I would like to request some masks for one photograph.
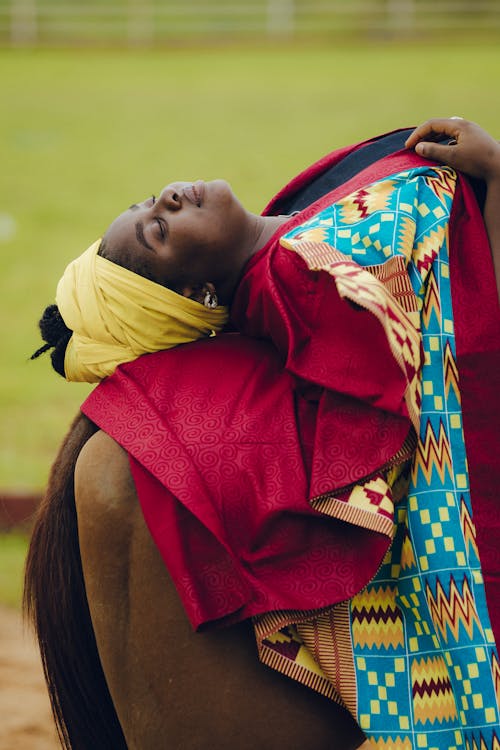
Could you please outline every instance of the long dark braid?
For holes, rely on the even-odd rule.
[[[42,338],[46,343],[31,355],[31,359],[35,359],[47,351],[52,348],[51,357],[52,365],[55,371],[63,377],[65,376],[64,365],[64,360],[67,344],[73,332],[66,326],[57,306],[53,304],[45,308],[42,317],[39,322],[39,326]]]

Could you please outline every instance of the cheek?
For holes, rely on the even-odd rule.
[[[237,235],[236,228],[238,224],[233,207],[229,205],[201,215],[187,225],[172,228],[171,238],[170,257],[179,275],[192,281],[204,282],[210,279],[211,275],[218,269],[225,267],[226,259],[233,253]]]
[[[217,254],[226,243],[228,234],[228,227],[223,215],[219,216],[212,215],[203,220],[199,221],[183,239],[183,255],[185,259],[190,258],[194,261],[212,254]]]
[[[210,236],[210,243],[214,249],[218,248],[222,249],[234,246],[241,234],[241,222],[239,213],[232,204],[227,206],[227,210],[222,210],[213,217],[208,235]]]

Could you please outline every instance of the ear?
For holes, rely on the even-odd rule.
[[[210,282],[207,282],[203,284],[187,285],[179,292],[184,296],[200,303],[200,304],[204,304],[204,302],[207,292],[212,293],[210,294],[215,295],[215,288],[214,284]]]

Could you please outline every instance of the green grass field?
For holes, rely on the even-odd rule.
[[[225,177],[249,209],[259,211],[275,191],[296,172],[331,149],[400,126],[415,124],[430,116],[459,114],[475,120],[500,135],[496,96],[500,74],[498,42],[453,43],[329,46],[246,47],[242,49],[177,49],[146,52],[103,51],[0,50],[0,77],[2,81],[2,116],[0,120],[0,214],[2,354],[0,365],[0,488],[41,488],[58,444],[89,387],[66,383],[52,372],[48,358],[28,363],[29,356],[39,345],[36,323],[44,306],[52,302],[57,281],[66,263],[86,248],[119,211],[156,191],[171,180]]]

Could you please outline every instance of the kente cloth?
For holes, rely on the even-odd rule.
[[[230,335],[146,357],[122,367],[95,390],[81,409],[130,452],[132,471],[144,515],[195,628],[253,617],[262,661],[345,704],[380,747],[493,747],[498,733],[498,712],[491,702],[496,666],[474,545],[479,546],[493,627],[498,629],[498,552],[488,533],[499,517],[490,471],[497,465],[498,433],[490,424],[498,412],[498,310],[486,236],[475,199],[465,181],[457,184],[449,218],[454,175],[448,170],[401,177],[402,183],[439,185],[435,219],[443,227],[423,268],[412,271],[414,240],[426,212],[426,200],[403,201],[390,220],[404,231],[385,244],[374,214],[390,215],[383,207],[394,191],[385,188],[384,199],[369,206],[359,189],[427,163],[406,152],[388,156],[301,212],[285,228],[284,245],[276,237],[250,262],[235,301],[233,323],[250,335],[270,339],[275,346]],[[427,364],[421,318],[428,309],[430,330],[443,310],[440,332],[428,340],[449,341],[445,384],[431,393],[420,375]],[[266,209],[276,213],[284,198],[354,148],[331,155],[294,180]],[[341,230],[354,232],[341,250],[329,234],[300,239],[302,232],[319,228],[329,206]],[[453,486],[431,488],[444,503],[427,509],[408,482],[441,479]],[[455,472],[456,444],[451,418],[463,418],[470,470]],[[441,300],[441,269],[448,263],[453,288],[454,318],[449,318],[449,298]],[[438,576],[435,555],[453,554],[454,585]],[[350,222],[334,205],[357,190]],[[354,243],[357,207],[372,228]],[[460,662],[457,640],[470,635],[464,651],[474,649],[474,660]],[[420,463],[408,468],[408,459],[415,450],[411,434],[419,436]],[[370,305],[355,296],[360,274],[370,294]],[[439,396],[443,404],[426,418],[418,409]],[[461,524],[452,550],[447,525],[458,516]],[[475,533],[468,490],[469,476],[475,515],[484,523]],[[397,346],[399,332],[409,335],[401,350]],[[414,333],[421,325],[420,359]],[[417,290],[419,273],[429,297]],[[477,683],[488,685],[478,699]],[[354,261],[349,245],[361,250]],[[363,265],[363,246],[370,261]],[[412,540],[417,526],[422,538]]]
[[[333,276],[339,295],[350,302],[353,311],[369,310],[382,328],[406,381],[404,399],[418,438],[416,451],[409,464],[407,478],[403,469],[387,478],[395,501],[393,542],[371,583],[351,599],[313,617],[306,613],[275,612],[254,618],[261,661],[346,705],[377,748],[495,748],[500,740],[499,712],[500,672],[494,634],[489,616],[474,523],[465,445],[450,280],[450,225],[457,176],[450,168],[421,167],[404,171],[360,188],[286,232],[272,252],[257,259],[247,273],[233,317],[248,334],[269,336],[287,356],[287,366],[300,375],[303,356],[312,356],[312,341],[304,334],[299,342],[289,339],[297,330],[285,330],[274,313],[285,300],[295,305],[292,289],[311,290],[292,283],[289,287],[276,269],[288,262],[287,251],[299,256],[310,272]],[[387,492],[378,479],[362,483],[362,495],[348,499],[369,506],[386,504]],[[338,497],[313,499],[313,506],[337,516]],[[305,325],[335,324],[320,304]],[[265,309],[264,315],[241,318],[241,309]],[[318,370],[318,382],[329,376]],[[263,264],[272,270],[268,274],[258,267]]]

